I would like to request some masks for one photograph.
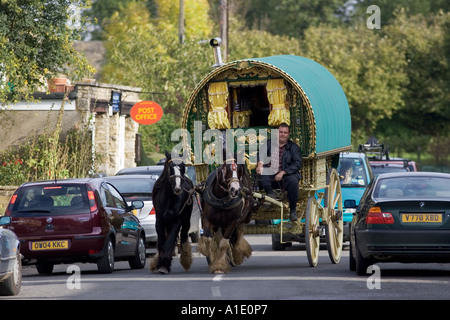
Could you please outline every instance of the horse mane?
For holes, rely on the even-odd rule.
[[[163,197],[165,196],[160,197],[158,196],[162,191],[162,194],[166,193],[165,190],[170,188],[169,173],[169,163],[170,159],[167,158],[162,172],[158,179],[156,181],[153,188],[153,200],[154,204],[158,203],[163,209],[166,205],[167,201],[169,197]]]
[[[243,164],[238,164],[238,172],[241,171],[242,171],[242,176],[241,174],[242,180],[242,182],[243,186],[250,189],[251,187],[251,180],[250,175],[247,170],[247,167]]]
[[[166,160],[163,170],[161,174],[154,184],[153,193],[153,200],[154,204],[158,203],[158,207],[162,208],[166,208],[170,201],[170,194],[172,194],[170,184],[170,171],[169,164],[172,160],[170,154],[166,154]],[[194,187],[190,179],[186,177],[186,166],[184,162],[182,162],[179,164],[181,171],[181,175],[183,176],[181,184],[188,190]],[[162,196],[158,196],[161,192]]]

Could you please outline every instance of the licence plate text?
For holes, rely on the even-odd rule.
[[[69,248],[69,244],[68,240],[63,240],[59,241],[44,241],[32,242],[31,245],[31,250],[35,251],[40,250],[50,250],[67,249]]]
[[[402,214],[402,222],[407,223],[441,223],[442,221],[442,214],[436,213],[406,213]]]

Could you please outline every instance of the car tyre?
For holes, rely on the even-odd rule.
[[[367,259],[362,256],[357,244],[356,243],[356,248],[355,267],[357,275],[364,276],[362,275],[367,275],[367,269],[371,264],[371,260],[369,259]]]
[[[44,275],[49,275],[53,272],[54,266],[54,264],[53,263],[45,262],[39,262],[36,264],[36,268],[39,274]]]
[[[9,296],[16,295],[20,292],[22,277],[22,268],[21,257],[19,249],[16,250],[16,255],[13,267],[13,271],[11,275],[6,279],[0,282],[0,296]]]
[[[132,258],[129,259],[129,264],[131,269],[140,269],[144,268],[146,261],[146,253],[145,242],[143,238],[141,237],[140,236],[137,242],[135,254]]]
[[[97,262],[98,271],[101,273],[107,274],[108,273],[112,273],[114,269],[114,246],[111,238],[108,238],[107,242],[104,249],[104,254]]]
[[[352,242],[350,240],[349,257],[349,270],[351,271],[355,271],[356,269],[356,261],[353,254]]]
[[[272,234],[272,250],[275,251],[283,251],[287,248],[286,247],[290,246],[289,243],[281,243],[281,239],[279,234]]]

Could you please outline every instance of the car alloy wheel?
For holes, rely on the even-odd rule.
[[[114,246],[112,241],[109,237],[106,245],[104,254],[97,262],[98,271],[101,273],[111,273],[114,269]]]
[[[132,269],[140,269],[144,267],[146,262],[146,253],[145,242],[143,238],[139,236],[136,248],[135,256],[129,259],[129,264]]]

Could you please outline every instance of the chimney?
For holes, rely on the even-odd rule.
[[[222,42],[221,38],[217,37],[210,40],[210,44],[214,51],[213,50],[214,54],[215,63],[216,64],[212,65],[212,68],[220,67],[220,66],[224,65],[222,58],[220,47],[220,46]]]

